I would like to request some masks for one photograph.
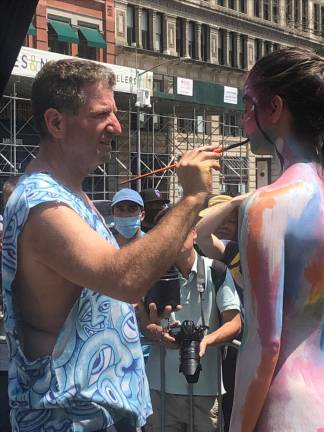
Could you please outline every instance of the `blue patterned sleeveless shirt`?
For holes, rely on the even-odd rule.
[[[30,361],[25,357],[19,338],[19,318],[13,303],[12,285],[17,267],[17,240],[27,220],[30,209],[42,203],[49,202],[64,203],[74,210],[84,221],[102,237],[117,247],[117,243],[101,217],[80,198],[64,187],[47,173],[36,173],[29,176],[23,176],[9,200],[5,210],[3,240],[3,283],[6,333],[9,347],[9,395],[12,407],[11,418],[13,432],[45,432],[96,431],[106,428],[122,419],[126,419],[135,426],[142,426],[152,412],[139,335],[133,306],[83,288],[79,297],[73,306],[59,334],[51,355]]]

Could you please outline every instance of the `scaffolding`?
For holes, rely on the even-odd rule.
[[[242,139],[242,132],[235,119],[238,113],[226,114],[206,107],[190,105],[185,106],[167,101],[153,103],[150,111],[140,112],[141,155],[140,162],[142,173],[166,166],[174,162],[187,150],[204,145],[217,144],[221,146],[237,142]],[[29,97],[16,96],[16,88],[13,84],[12,95],[4,96],[0,101],[0,170],[1,186],[8,177],[22,174],[28,164],[37,154],[39,138],[33,124]],[[117,113],[123,130],[122,134],[113,140],[111,158],[110,162],[97,168],[94,173],[85,179],[83,187],[92,200],[111,200],[112,196],[121,186],[122,181],[131,180],[137,173],[137,158],[136,143],[137,135],[136,112],[132,95],[118,95],[124,107]],[[237,150],[226,153],[221,160],[221,171],[214,176],[213,193],[227,193],[234,195],[249,189],[249,149],[245,146]],[[142,179],[142,188],[158,188],[164,196],[175,202],[181,195],[181,190],[173,170],[168,170],[161,174]],[[135,188],[134,181],[124,185]]]

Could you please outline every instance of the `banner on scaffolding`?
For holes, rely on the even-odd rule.
[[[12,75],[34,78],[39,70],[43,67],[46,62],[50,61],[54,61],[66,58],[71,58],[71,56],[67,56],[62,54],[35,49],[26,47],[22,47],[19,53],[12,72]],[[131,93],[136,94],[137,90],[136,75],[143,73],[140,77],[140,88],[150,91],[151,95],[153,92],[153,72],[146,72],[140,69],[136,71],[136,69],[118,65],[101,63],[106,66],[114,72],[116,77],[116,82],[115,91],[125,93]]]
[[[235,87],[224,86],[224,102],[237,105],[238,101],[238,89]]]
[[[193,96],[193,81],[194,80],[185,78],[177,77],[177,94],[182,95],[189,96]]]

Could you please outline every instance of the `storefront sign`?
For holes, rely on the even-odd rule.
[[[14,67],[12,73],[14,75],[34,78],[38,71],[43,67],[45,63],[52,60],[54,61],[66,58],[72,58],[72,57],[57,53],[49,52],[26,47],[22,47],[19,53]],[[115,91],[119,92],[136,94],[137,90],[136,77],[136,69],[112,64],[100,63],[106,66],[114,72],[116,77],[116,82]],[[140,76],[140,88],[143,89],[149,90],[152,95],[153,88],[153,72],[147,72]],[[138,70],[138,75],[145,71],[142,70]]]
[[[237,106],[238,100],[238,89],[234,87],[232,87],[224,86],[224,101],[225,103],[236,104]]]
[[[194,80],[185,78],[177,77],[177,94],[182,95],[189,96],[193,96],[193,81]]]

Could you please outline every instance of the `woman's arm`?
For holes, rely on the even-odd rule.
[[[277,197],[275,191],[258,193],[244,211],[241,232],[241,261],[243,269],[245,288],[245,328],[243,342],[237,364],[234,402],[231,421],[230,432],[253,432],[255,428],[267,396],[279,355],[280,347],[282,323],[282,313],[285,265],[284,264],[284,244],[285,232],[287,224],[285,210],[287,197],[282,196]]]

